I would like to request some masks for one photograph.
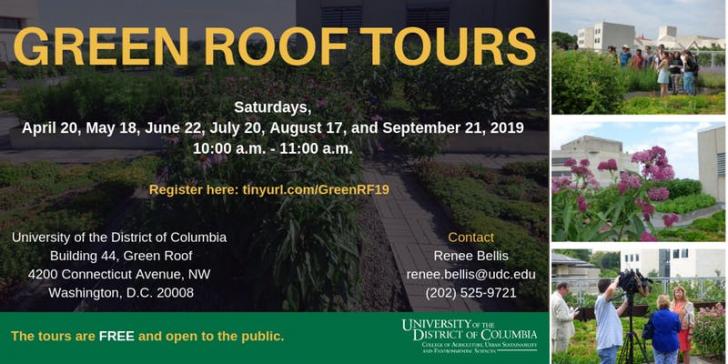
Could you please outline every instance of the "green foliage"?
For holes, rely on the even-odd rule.
[[[573,49],[577,44],[577,36],[573,35],[563,32],[558,31],[554,31],[552,34],[552,42],[558,47],[564,49]]]
[[[358,296],[359,238],[355,204],[351,196],[272,196],[242,201],[221,196],[203,199],[187,196],[171,200],[161,199],[156,201],[152,215],[163,214],[173,211],[186,211],[169,223],[188,230],[213,228],[227,234],[231,240],[241,242],[218,259],[231,262],[219,267],[218,271],[252,277],[242,285],[254,308],[270,310],[319,311],[348,309]],[[350,90],[344,80],[337,78],[326,68],[315,66],[292,68],[277,60],[252,72],[246,67],[215,68],[211,73],[196,75],[183,90],[181,112],[187,120],[201,120],[204,129],[214,120],[233,120],[239,117],[230,106],[244,94],[249,100],[264,100],[273,95],[280,99],[308,103],[314,111],[306,118],[309,123],[344,122],[343,129],[366,120],[362,100]],[[163,169],[171,184],[183,184],[201,180],[208,184],[243,185],[255,180],[255,184],[302,186],[321,184],[346,185],[357,183],[361,169],[362,141],[359,136],[338,134],[308,135],[298,136],[297,143],[349,144],[354,150],[353,154],[322,157],[318,155],[249,155],[244,158],[216,158],[193,155],[191,148],[195,140],[189,135],[170,145]],[[285,134],[252,134],[207,136],[206,141],[240,144],[257,144],[273,147],[290,140]],[[251,115],[248,120],[263,124],[292,122],[290,117],[277,114]]]
[[[659,85],[657,81],[658,76],[657,71],[651,68],[640,70],[633,69],[633,68],[626,67],[621,69],[622,75],[625,79],[625,82],[629,91],[659,91]]]
[[[673,179],[673,180],[654,182],[653,185],[655,187],[664,187],[668,189],[669,193],[669,198],[673,199],[684,196],[699,194],[702,192],[702,186],[701,182],[697,180],[687,179]]]
[[[119,73],[105,73],[86,72],[77,75],[62,83],[52,86],[32,86],[23,90],[20,103],[16,110],[18,116],[22,121],[43,122],[50,120],[61,121],[116,123],[124,121],[147,122],[157,121],[162,117],[173,119],[178,113],[180,88],[176,80],[162,72],[149,77],[135,77]]]
[[[725,241],[725,209],[705,218],[695,219],[688,227],[669,228],[658,231],[657,235],[660,240],[671,241],[705,241],[714,242]]]
[[[541,160],[537,161],[517,162],[508,163],[502,167],[502,173],[509,175],[516,175],[525,177],[533,180],[544,186],[548,184],[548,176],[549,164],[547,160]]]
[[[604,270],[605,269],[619,270],[620,266],[620,252],[611,252],[599,251],[594,253],[588,261],[598,267]],[[616,276],[615,274],[610,277]]]
[[[552,60],[552,84],[553,114],[611,114],[620,112],[622,103],[628,87],[624,78],[618,76],[622,70],[613,58],[586,51],[566,51],[554,50]]]
[[[546,110],[547,86],[548,65],[543,55],[548,53],[547,47],[535,47],[538,54],[535,62],[527,66],[517,66],[512,64],[496,65],[492,58],[485,57],[482,65],[474,65],[473,55],[469,53],[466,61],[457,67],[447,66],[436,60],[436,52],[432,52],[430,59],[420,66],[414,67],[399,65],[398,75],[404,82],[404,94],[409,104],[416,110],[424,110],[433,109],[448,115],[466,114],[472,117],[477,116],[481,122],[491,121],[524,105],[541,110]],[[451,58],[459,53],[459,42],[450,38],[446,43],[445,53]],[[421,45],[417,43],[408,43],[404,52],[411,55],[420,54]],[[518,49],[501,50],[518,54]],[[473,48],[471,42],[468,47]]]
[[[697,86],[700,87],[712,88],[721,89],[725,89],[725,75],[721,73],[699,72],[697,82]]]
[[[48,256],[44,245],[11,244],[10,235],[12,231],[44,233],[94,231],[99,230],[106,222],[111,211],[133,192],[134,188],[154,181],[159,160],[155,157],[144,157],[131,161],[117,161],[86,165],[59,166],[48,162],[37,162],[16,165],[0,164],[0,247],[0,277],[16,280],[23,279],[30,269],[42,263]]]
[[[567,352],[561,353],[556,353],[552,355],[552,363],[557,364],[591,364],[600,362],[596,350],[596,320],[584,321],[574,321],[575,333]],[[634,325],[639,336],[641,329],[646,324],[648,319],[644,317],[634,317]],[[629,327],[628,319],[623,316],[622,321],[623,330]],[[646,362],[651,362],[653,354],[649,347],[647,353],[648,357]],[[641,354],[636,350],[636,362],[640,362]]]
[[[536,308],[548,302],[542,288],[547,282],[542,274],[548,275],[546,270],[547,250],[545,243],[547,234],[546,215],[546,201],[535,203],[527,196],[519,195],[520,199],[512,199],[497,192],[502,189],[505,183],[517,183],[518,179],[514,179],[508,175],[501,175],[496,171],[473,166],[455,167],[433,163],[423,163],[418,166],[417,172],[420,179],[428,190],[438,199],[451,215],[454,223],[464,232],[486,234],[494,233],[499,250],[512,253],[505,266],[514,269],[528,267],[537,271],[537,280],[521,283],[519,288],[520,296],[532,303]],[[538,187],[530,193],[544,195],[546,191],[544,187]],[[538,186],[535,182],[531,181],[531,186]]]
[[[623,109],[620,111],[624,114],[723,114],[725,111],[725,92],[712,95],[702,95],[692,96],[682,95],[663,97],[640,96],[631,98],[625,101]]]
[[[700,209],[709,207],[715,205],[716,201],[713,196],[701,193],[701,194],[688,195],[672,198],[666,201],[655,204],[656,211],[665,213],[674,212],[672,213],[682,214],[691,212]]]
[[[702,310],[696,316],[696,325],[693,331],[693,339],[702,355],[713,357],[721,357],[725,355],[725,310],[719,303],[716,307],[706,310]]]

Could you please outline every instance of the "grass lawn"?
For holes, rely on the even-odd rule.
[[[682,95],[663,97],[665,98],[646,96],[642,96],[631,98],[625,101],[621,110],[621,114],[723,114],[725,111],[725,91],[714,95],[704,95],[692,96]]]
[[[29,269],[43,262],[47,255],[37,250],[51,247],[46,246],[10,243],[12,231],[43,233],[61,232],[66,233],[100,230],[108,222],[109,214],[139,186],[153,182],[159,160],[155,157],[143,157],[132,161],[116,161],[85,165],[70,165],[62,166],[47,162],[37,162],[15,165],[0,162],[0,293],[5,285],[25,277]]]

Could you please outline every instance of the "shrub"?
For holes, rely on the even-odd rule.
[[[554,50],[552,60],[552,86],[553,112],[557,114],[612,114],[620,112],[622,103],[627,90],[627,85],[623,77],[619,77],[621,70],[614,60],[609,57],[586,51],[566,51]]]
[[[629,91],[655,91],[659,90],[659,86],[657,82],[658,75],[655,69],[636,70],[631,68],[622,68],[622,75],[625,79],[625,82]]]
[[[702,194],[688,195],[679,197],[655,204],[656,211],[666,213],[672,212],[675,213],[682,214],[690,212],[715,205],[716,201],[714,197],[706,194]]]
[[[545,187],[548,182],[548,178],[549,162],[546,160],[538,160],[540,161],[516,162],[508,163],[502,167],[502,173],[509,175],[517,175],[526,177],[534,180]]]
[[[701,354],[708,356],[715,356],[719,357],[725,355],[725,310],[721,304],[716,304],[716,306],[710,309],[701,309],[696,318],[696,325],[693,331],[693,338]]]
[[[725,210],[722,210],[709,217],[697,219],[688,226],[685,227],[664,229],[657,232],[657,236],[662,240],[673,241],[725,241]]]
[[[21,94],[21,101],[15,112],[22,121],[43,122],[50,120],[59,121],[116,123],[124,121],[132,121],[140,123],[153,122],[164,116],[170,119],[176,119],[176,111],[179,106],[178,97],[180,90],[175,80],[161,72],[151,77],[136,77],[115,73],[106,74],[102,73],[87,72],[75,76],[66,82],[51,86],[35,86],[24,89]]]
[[[715,88],[720,89],[725,89],[725,78],[724,74],[720,73],[703,72],[699,72],[697,83],[697,87]]]
[[[666,187],[669,191],[671,199],[684,196],[699,194],[702,192],[702,186],[701,182],[697,180],[687,179],[673,179],[675,180],[662,181],[655,183],[655,187]]]

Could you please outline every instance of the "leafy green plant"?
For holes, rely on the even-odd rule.
[[[529,195],[543,195],[546,191],[534,181],[524,177],[502,174],[495,170],[474,166],[463,166],[455,167],[429,162],[418,164],[417,174],[424,185],[437,199],[449,213],[455,223],[463,232],[486,234],[494,233],[500,250],[507,252],[519,251],[513,254],[505,266],[515,269],[530,267],[538,272],[536,281],[522,283],[519,288],[520,296],[530,300],[535,308],[547,301],[541,285],[547,284],[540,275],[545,274],[547,250],[544,245],[547,235],[546,201],[536,203]],[[518,193],[503,193],[504,187],[516,185],[531,186],[529,192],[523,190]]]
[[[699,218],[692,222],[689,226],[676,228],[669,228],[658,231],[658,239],[668,241],[707,241],[712,242],[725,241],[725,209],[705,218]]]
[[[161,117],[174,118],[178,109],[180,88],[174,79],[162,72],[143,78],[130,76],[119,73],[105,73],[85,72],[74,76],[67,81],[53,86],[38,85],[25,88],[21,94],[21,101],[15,111],[21,120],[33,122],[59,121],[118,123],[124,121],[132,121],[141,123],[158,121]]]
[[[659,85],[657,82],[658,74],[653,68],[638,70],[627,67],[622,69],[621,70],[621,75],[625,78],[625,82],[629,91],[659,91]]]
[[[623,100],[628,88],[625,78],[620,76],[622,71],[613,59],[593,52],[554,50],[552,60],[552,92],[553,114],[609,114],[620,113]]]
[[[714,95],[701,95],[693,96],[681,95],[665,97],[659,97],[641,96],[631,98],[625,101],[622,113],[627,114],[723,114],[725,111],[725,91]]]
[[[672,198],[666,201],[655,204],[656,211],[661,212],[673,212],[681,214],[688,213],[700,209],[709,207],[715,205],[716,201],[712,195],[702,194],[687,195],[675,198]]]
[[[721,304],[717,304],[712,309],[701,309],[696,316],[696,325],[693,331],[693,338],[701,354],[713,357],[725,357],[725,310]]]
[[[674,180],[661,181],[654,183],[654,187],[664,187],[669,190],[669,194],[672,199],[679,197],[697,194],[700,194],[702,191],[702,186],[701,182],[697,180],[687,179],[672,179]]]

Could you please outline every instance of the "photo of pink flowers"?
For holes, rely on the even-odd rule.
[[[681,123],[647,122],[640,123],[628,122],[585,122],[575,125],[572,120],[561,124],[555,120],[551,136],[552,241],[590,242],[599,241],[635,242],[678,241],[725,242],[725,123],[685,122]]]

